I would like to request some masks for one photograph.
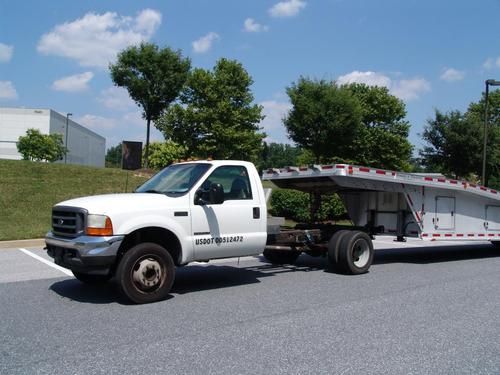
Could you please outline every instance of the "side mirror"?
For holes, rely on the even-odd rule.
[[[218,183],[212,183],[208,189],[200,189],[196,192],[195,197],[195,204],[199,205],[214,204],[222,204],[224,201],[224,193],[223,186]]]
[[[219,183],[214,183],[210,185],[209,194],[209,200],[211,204],[222,204],[224,201],[224,193],[223,186]]]

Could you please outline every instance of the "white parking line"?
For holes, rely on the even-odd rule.
[[[27,255],[32,257],[47,265],[60,271],[69,276],[73,276],[72,272],[49,261],[27,250],[23,248],[19,248],[19,250]]]

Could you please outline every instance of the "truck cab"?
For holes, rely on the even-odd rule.
[[[267,217],[266,200],[257,170],[252,163],[241,161],[212,161],[206,160],[174,164],[164,169],[147,181],[132,194],[112,194],[79,198],[59,203],[53,207],[52,220],[52,229],[46,236],[47,251],[56,263],[73,271],[76,278],[86,283],[101,283],[115,277],[124,295],[136,303],[152,302],[163,298],[168,294],[175,278],[175,267],[185,265],[193,261],[207,261],[211,259],[261,254],[267,239]]]

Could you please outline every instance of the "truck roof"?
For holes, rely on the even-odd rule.
[[[211,164],[216,166],[225,165],[237,165],[254,166],[253,163],[247,161],[235,160],[216,160],[207,159],[203,160],[193,160],[183,161],[175,164],[190,164],[194,163],[207,164]]]

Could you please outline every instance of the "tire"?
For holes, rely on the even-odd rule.
[[[497,248],[495,249],[500,249],[500,241],[491,241],[491,243]]]
[[[327,261],[327,267],[329,271],[335,271],[339,269],[338,265],[339,259],[338,255],[341,242],[343,238],[352,232],[348,230],[339,230],[333,234],[328,244]]]
[[[340,244],[338,256],[339,254],[338,264],[341,271],[347,274],[354,274],[354,275],[366,273],[372,264],[374,255],[373,244],[370,237],[366,233],[358,231],[353,231],[343,237]]]
[[[103,284],[107,282],[111,279],[112,275],[111,274],[105,275],[97,275],[81,273],[76,271],[72,271],[72,272],[76,279],[85,284],[92,285],[96,285]]]
[[[166,249],[159,245],[154,243],[143,243],[130,248],[123,256],[117,268],[116,277],[121,293],[128,299],[137,304],[149,303],[165,299],[168,295],[173,284],[175,276],[175,266],[172,258]]]
[[[265,249],[263,253],[264,257],[271,263],[280,265],[285,264],[294,264],[298,257],[300,256],[300,252],[296,251],[288,250],[273,250]]]

